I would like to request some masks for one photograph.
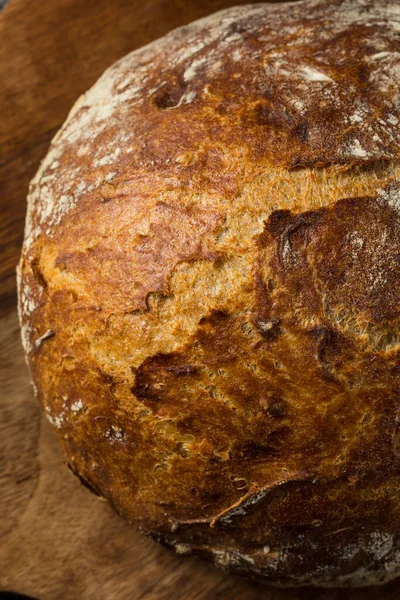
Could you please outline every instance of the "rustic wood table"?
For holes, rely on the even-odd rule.
[[[345,600],[400,599],[400,582],[382,588],[355,590],[280,590],[255,586],[219,571],[195,559],[178,557],[144,538],[120,519],[109,507],[80,486],[67,469],[54,433],[42,416],[32,394],[20,343],[16,311],[15,269],[21,244],[28,184],[47,148],[50,140],[65,118],[75,99],[95,81],[106,67],[121,56],[176,27],[219,9],[244,2],[239,0],[40,0],[10,0],[0,15],[0,224],[1,232],[0,299],[0,589],[23,593],[41,600],[307,600]]]

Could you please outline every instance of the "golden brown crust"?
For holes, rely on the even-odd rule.
[[[177,31],[116,63],[75,106],[32,184],[19,283],[21,323],[26,352],[39,397],[65,448],[71,468],[91,488],[108,499],[123,516],[181,553],[196,551],[223,566],[280,584],[357,585],[388,580],[400,571],[399,434],[400,189],[398,85],[398,8],[395,2],[312,1],[288,6],[258,5],[229,9]]]

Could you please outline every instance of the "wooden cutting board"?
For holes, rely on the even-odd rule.
[[[32,394],[20,343],[16,312],[15,269],[22,237],[27,189],[52,136],[64,120],[75,99],[93,83],[108,65],[125,54],[176,27],[224,7],[245,2],[237,0],[17,0],[10,0],[0,18],[0,300],[0,589],[24,593],[41,600],[349,600],[400,599],[400,582],[378,589],[348,591],[338,590],[281,590],[258,587],[217,570],[196,559],[179,557],[144,538],[120,519],[109,507],[82,488],[67,469],[55,435],[41,414]]]

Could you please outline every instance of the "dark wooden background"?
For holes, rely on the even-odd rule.
[[[95,81],[108,65],[128,52],[162,35],[171,29],[222,8],[246,2],[231,0],[10,0],[0,16],[0,355],[0,589],[25,593],[41,600],[350,600],[400,599],[399,582],[379,589],[347,591],[339,590],[279,590],[259,587],[225,574],[195,559],[179,557],[143,538],[114,514],[110,508],[81,487],[66,468],[55,436],[41,414],[32,394],[20,344],[16,312],[15,269],[22,239],[27,189],[51,138],[62,123],[74,101]]]

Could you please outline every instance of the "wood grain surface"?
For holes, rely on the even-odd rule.
[[[42,600],[322,600],[394,600],[400,598],[400,583],[395,582],[383,588],[352,590],[281,590],[257,586],[226,574],[196,559],[177,556],[142,537],[115,514],[106,503],[100,501],[82,487],[67,469],[54,433],[42,416],[32,393],[20,343],[16,310],[15,269],[22,239],[27,189],[52,136],[62,123],[75,99],[94,82],[108,65],[128,52],[162,35],[173,28],[227,6],[246,3],[239,0],[79,0],[11,0],[0,16],[0,226],[1,230],[0,297],[0,589],[24,593]]]

